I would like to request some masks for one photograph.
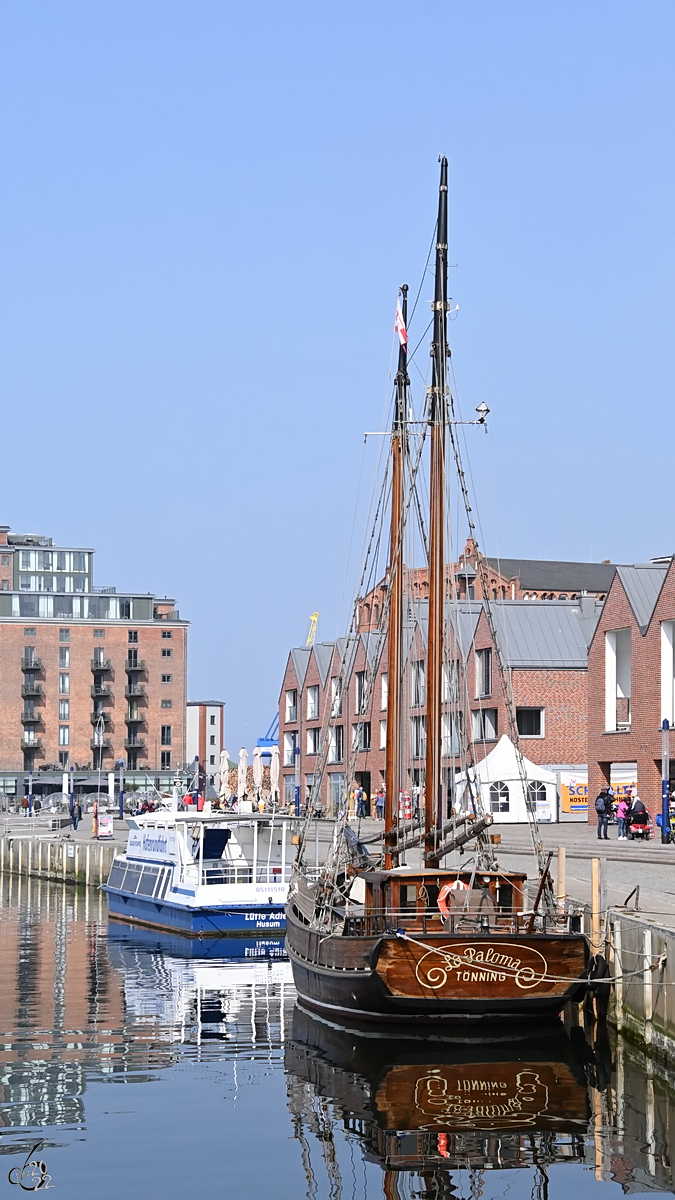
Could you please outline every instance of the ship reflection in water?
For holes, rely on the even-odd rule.
[[[602,1027],[546,1026],[533,1039],[499,1033],[493,1041],[377,1036],[340,1029],[297,1008],[289,964],[277,939],[246,939],[217,947],[107,923],[104,897],[0,875],[0,1149],[5,1172],[20,1165],[37,1142],[53,1182],[69,1200],[117,1200],[118,1195],[185,1200],[187,1165],[199,1161],[203,1194],[228,1194],[243,1200],[269,1194],[276,1200],[365,1200],[508,1194],[516,1200],[567,1194],[575,1187],[585,1198],[605,1193],[675,1192],[670,1164],[670,1128],[675,1129],[675,1099],[666,1071]]]

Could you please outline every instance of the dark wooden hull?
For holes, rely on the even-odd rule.
[[[372,936],[322,936],[303,922],[288,902],[286,948],[291,961],[296,989],[304,1006],[334,1020],[362,1023],[385,1022],[405,1027],[422,1021],[431,1026],[465,1023],[532,1020],[559,1015],[568,1001],[582,999],[586,989],[587,941],[581,934],[520,934],[492,932],[453,935],[446,933],[412,934],[402,939],[395,932]]]

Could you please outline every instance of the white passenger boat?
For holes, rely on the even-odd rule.
[[[282,934],[285,930],[284,909],[295,851],[292,835],[299,825],[298,818],[272,814],[250,814],[217,816],[209,813],[160,812],[127,818],[129,833],[126,851],[114,859],[105,888],[111,918],[199,938],[266,933]]]

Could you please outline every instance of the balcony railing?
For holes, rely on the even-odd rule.
[[[125,739],[124,744],[125,749],[130,750],[145,750],[146,746],[145,739],[132,737]]]
[[[40,750],[42,747],[42,738],[32,738],[25,732],[21,739],[21,746],[22,750]]]
[[[37,711],[31,712],[21,712],[20,717],[22,724],[27,725],[41,723],[43,719],[41,712]]]
[[[112,664],[110,659],[97,659],[95,658],[91,660],[91,672],[100,672],[107,673],[112,670]]]
[[[41,697],[43,694],[43,688],[41,683],[34,682],[30,684],[25,684],[21,686],[21,695],[23,698],[36,697]]]
[[[146,669],[146,665],[144,660],[131,660],[127,659],[125,663],[125,670],[127,673],[136,672],[144,672]]]
[[[21,662],[21,671],[31,671],[38,672],[43,669],[43,662],[41,658],[30,658],[22,657]]]
[[[112,697],[112,688],[108,683],[100,686],[92,685],[90,692],[92,699],[110,697]]]
[[[136,698],[146,698],[146,689],[144,685],[134,684],[128,684],[125,688],[125,697],[129,699]]]
[[[112,748],[111,738],[105,737],[101,740],[94,737],[90,741],[90,748],[93,750],[101,750],[104,752]]]
[[[103,719],[105,725],[110,725],[112,717],[109,711],[104,710],[99,713],[94,711],[90,715],[90,722],[94,727],[100,719]]]

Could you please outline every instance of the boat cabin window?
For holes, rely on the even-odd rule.
[[[417,884],[402,884],[400,888],[400,909],[416,909],[417,897]]]

